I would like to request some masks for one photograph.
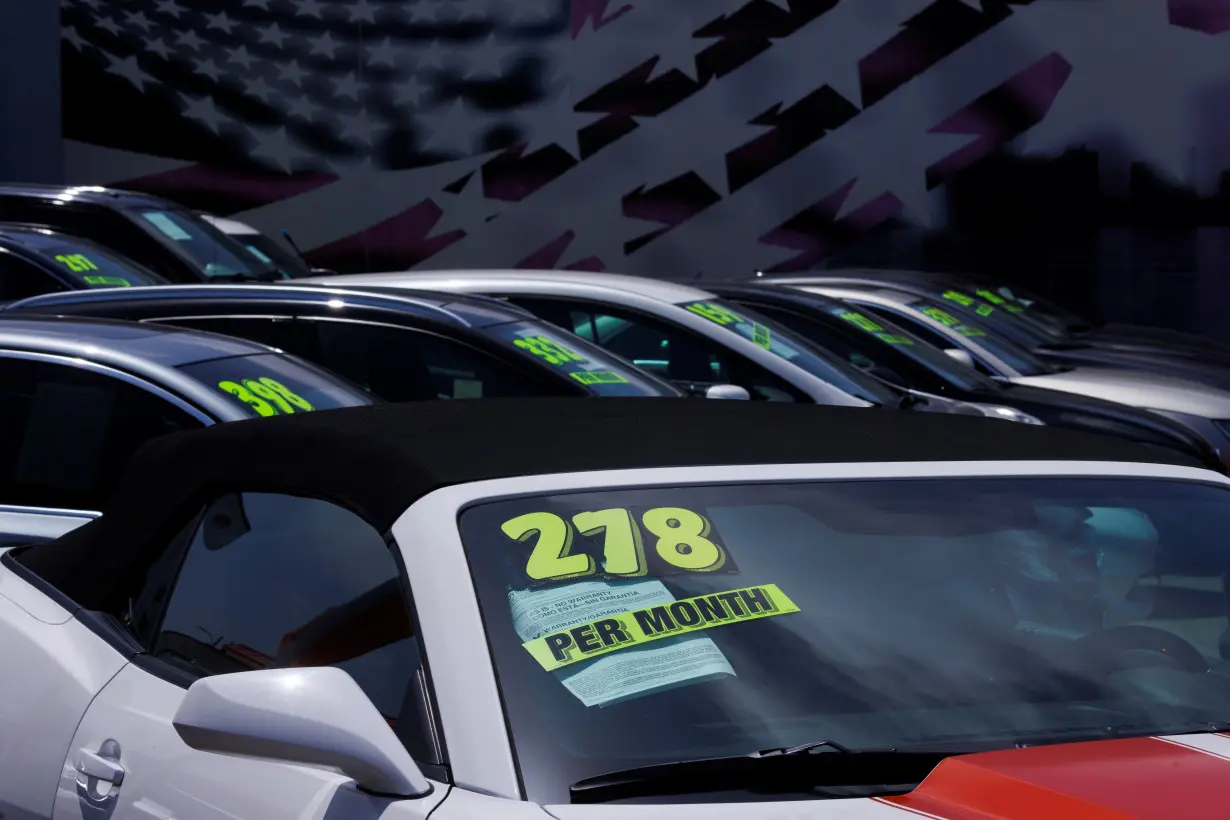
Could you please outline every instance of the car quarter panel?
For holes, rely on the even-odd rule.
[[[50,817],[60,771],[78,723],[93,699],[127,662],[115,648],[77,621],[65,609],[0,564],[0,657],[5,658],[6,674],[4,691],[0,693],[0,816],[14,820]]]
[[[391,530],[403,557],[419,619],[425,658],[432,677],[456,786],[511,799],[523,795],[483,620],[458,527],[459,513],[471,504],[512,497],[575,490],[637,486],[672,486],[776,481],[997,476],[1080,476],[1162,478],[1197,481],[1230,487],[1230,478],[1199,468],[1137,463],[1058,461],[971,461],[963,462],[905,462],[657,468],[530,476],[469,483],[440,489],[417,500],[394,524]]]

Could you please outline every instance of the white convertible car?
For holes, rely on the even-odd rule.
[[[1015,818],[1226,818],[1230,793],[1230,670],[1221,645],[1229,610],[1223,579],[1230,568],[1230,479],[1118,440],[977,418],[765,403],[494,400],[346,409],[235,423],[162,437],[141,448],[103,516],[51,542],[7,550],[0,567],[0,814],[7,820],[290,820],[662,820],[666,818],[868,820]]]

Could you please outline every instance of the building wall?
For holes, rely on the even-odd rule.
[[[0,3],[0,116],[4,125],[0,133],[0,179],[42,183],[58,183],[62,175],[60,81],[60,28],[58,0],[10,0]]]
[[[744,276],[757,269],[791,271],[847,262],[997,271],[1101,318],[1165,324],[1230,336],[1219,317],[1230,288],[1230,0],[449,0],[64,0],[64,105],[67,173],[71,182],[110,184],[158,193],[271,230],[287,229],[317,263],[347,271],[481,266],[601,269],[679,279]]]

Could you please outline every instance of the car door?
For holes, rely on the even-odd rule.
[[[637,311],[595,303],[553,298],[514,296],[507,300],[630,361],[638,367],[691,392],[703,390],[705,386],[716,384],[735,384],[746,389],[753,400],[811,403],[813,399],[775,374],[734,352],[691,331]]]
[[[203,414],[154,385],[107,367],[62,357],[9,350],[0,352],[0,474],[0,505],[33,513],[53,514],[65,510],[101,511],[130,454],[146,440],[162,434],[204,426],[209,421]]]
[[[147,564],[121,618],[143,650],[104,687],[88,708],[66,753],[54,806],[54,820],[214,819],[378,818],[395,800],[359,793],[349,778],[323,768],[198,751],[186,746],[171,723],[190,683],[202,677],[263,668],[334,665],[346,670],[363,689],[425,772],[437,771],[442,759],[432,731],[424,665],[398,560],[386,539],[356,514],[323,500],[264,493],[232,493],[214,497]],[[443,787],[422,798],[399,802],[398,817],[423,818],[444,798]]]

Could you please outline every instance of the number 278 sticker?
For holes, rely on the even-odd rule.
[[[508,538],[521,543],[534,542],[525,569],[528,578],[536,582],[552,582],[598,575],[615,579],[681,572],[735,571],[727,549],[719,541],[708,518],[693,510],[680,507],[654,507],[638,512],[624,507],[575,513],[568,519],[551,512],[530,512],[504,522],[500,527]],[[574,550],[577,533],[596,541],[600,538],[602,559],[601,567],[592,554]]]

